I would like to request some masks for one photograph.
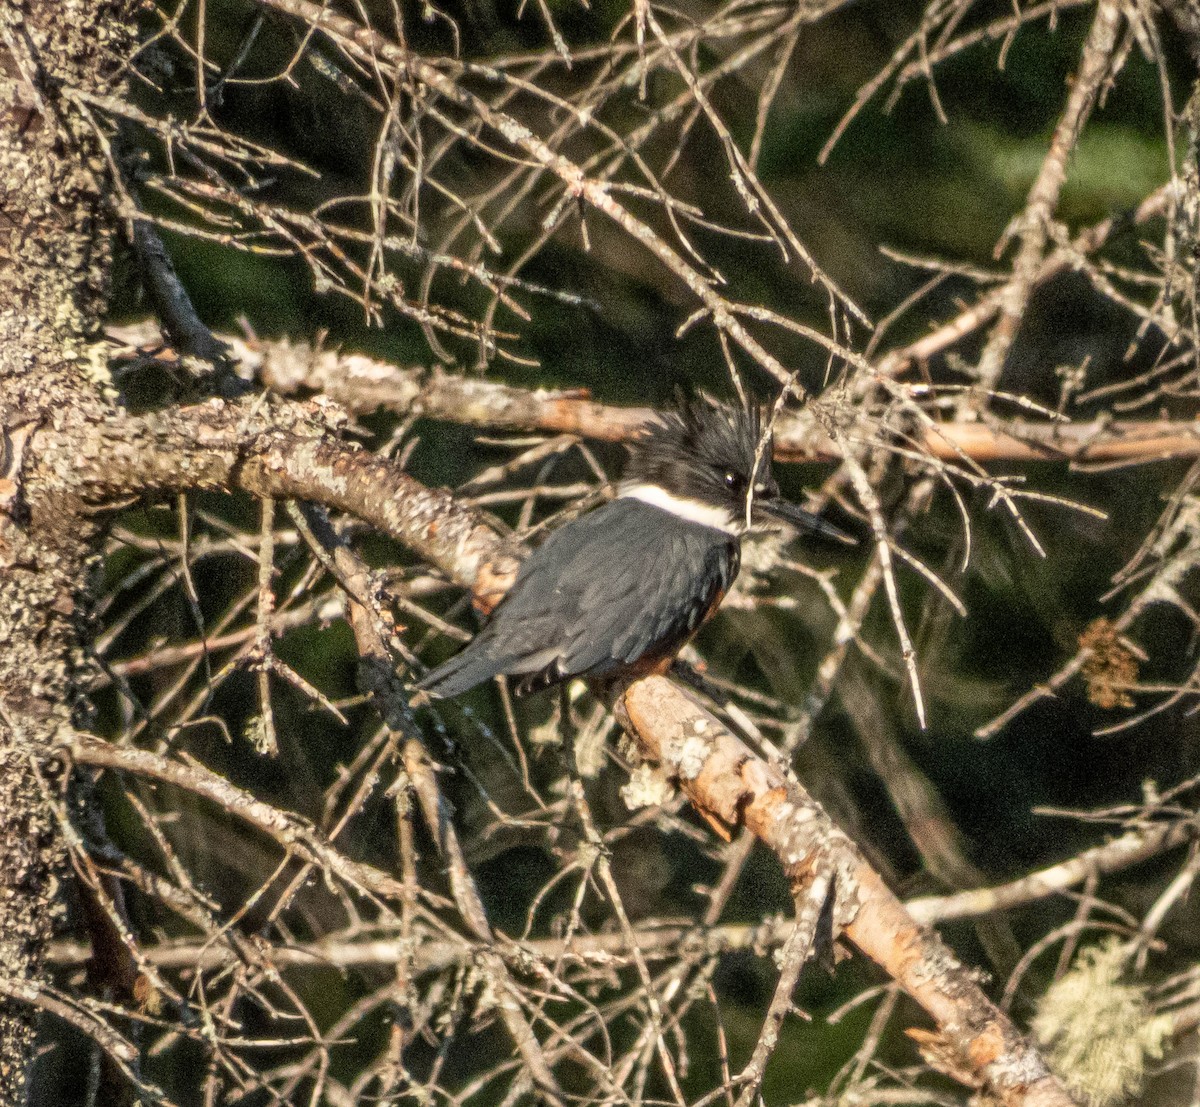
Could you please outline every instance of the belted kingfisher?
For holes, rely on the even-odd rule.
[[[436,697],[454,697],[500,674],[518,677],[517,694],[545,688],[573,678],[608,680],[665,671],[681,648],[717,608],[739,571],[742,534],[765,515],[781,519],[802,530],[846,541],[854,540],[817,516],[782,499],[771,468],[771,440],[762,440],[760,411],[753,407],[731,407],[705,399],[683,403],[678,410],[656,415],[640,429],[616,499],[560,527],[522,562],[517,578],[485,627],[460,653],[426,675],[417,686]]]

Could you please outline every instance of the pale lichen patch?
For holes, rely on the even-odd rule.
[[[664,805],[674,798],[675,788],[661,768],[644,763],[634,768],[627,783],[621,787],[620,794],[627,807],[631,810]]]

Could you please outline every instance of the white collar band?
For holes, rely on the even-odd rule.
[[[636,499],[661,509],[690,522],[716,529],[731,535],[740,535],[746,530],[743,519],[734,519],[726,509],[709,505],[688,497],[677,496],[657,485],[639,483],[621,487],[618,497]]]

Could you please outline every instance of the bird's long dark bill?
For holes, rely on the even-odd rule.
[[[751,510],[756,513],[762,513],[786,521],[804,533],[810,533],[851,545],[858,544],[855,538],[819,516],[780,498],[773,498],[768,500],[754,499]]]

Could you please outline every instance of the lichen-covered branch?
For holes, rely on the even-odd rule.
[[[742,741],[662,677],[642,679],[626,690],[619,702],[642,751],[676,781],[697,807],[731,827],[746,826],[775,853],[794,885],[802,888],[817,873],[832,873],[835,901],[834,916],[842,934],[885,969],[934,1019],[943,1038],[1006,1104],[1046,1107],[1073,1103],[1033,1047],[989,999],[938,938],[915,922],[850,840],[830,820],[793,777],[754,754]]]
[[[0,1105],[23,1103],[35,1009],[24,999],[42,996],[43,952],[56,914],[56,888],[63,871],[63,846],[43,794],[61,770],[51,752],[80,706],[81,625],[88,606],[87,577],[99,547],[97,522],[83,513],[51,473],[46,481],[29,475],[37,449],[29,443],[32,428],[52,423],[64,433],[86,438],[90,426],[110,415],[86,357],[106,303],[110,256],[97,137],[88,123],[62,96],[63,84],[119,93],[125,80],[119,66],[131,43],[131,4],[114,0],[64,6],[45,0],[32,0],[0,10],[0,295],[0,454],[4,492],[0,506],[0,822],[0,975],[7,981],[0,1002]],[[70,468],[69,456],[49,460],[51,470]]]
[[[849,841],[802,791],[797,783],[755,756],[705,712],[666,681],[657,678],[637,683],[622,696],[622,709],[647,758],[662,765],[702,811],[730,826],[745,825],[772,848],[793,881],[802,885],[815,865],[831,867],[839,923],[847,936],[885,968],[932,1014],[941,1031],[1007,1101],[1014,1104],[1070,1103],[1024,1041],[934,937],[921,930]],[[79,469],[81,492],[90,499],[141,480],[143,491],[236,487],[256,494],[307,499],[346,511],[375,524],[488,600],[510,580],[515,560],[494,562],[504,549],[498,536],[448,494],[426,490],[389,462],[316,432],[300,406],[277,407],[270,422],[261,422],[251,406],[214,401],[167,419],[128,420],[121,433],[110,435],[104,472]],[[129,750],[104,754],[104,746],[84,743],[75,753],[84,761],[156,774],[181,774],[180,782],[221,803],[220,783],[210,776],[206,785],[193,771]],[[255,816],[260,806],[229,794],[228,804],[274,834],[267,815]],[[400,891],[359,867],[345,874],[375,891]],[[311,841],[287,831],[285,841],[322,860]],[[347,864],[339,860],[330,871],[340,872]]]
[[[244,373],[255,375],[267,386],[284,396],[313,392],[335,401],[351,413],[368,414],[383,409],[403,416],[420,415],[494,431],[530,431],[574,435],[601,441],[627,441],[653,412],[646,407],[622,407],[593,400],[585,388],[559,392],[521,388],[497,380],[391,364],[371,357],[286,341],[254,341],[224,334],[221,342],[233,351]],[[982,463],[1060,461],[1084,465],[1146,464],[1200,454],[1200,425],[1189,419],[1101,420],[1074,422],[1014,418],[988,421],[939,422],[920,431],[919,448],[927,457],[949,463],[965,458]],[[775,423],[775,457],[782,462],[833,460],[842,456],[843,447],[815,420],[802,414],[784,412]],[[157,346],[154,327],[110,327],[109,335],[123,344],[119,357],[142,346]]]

